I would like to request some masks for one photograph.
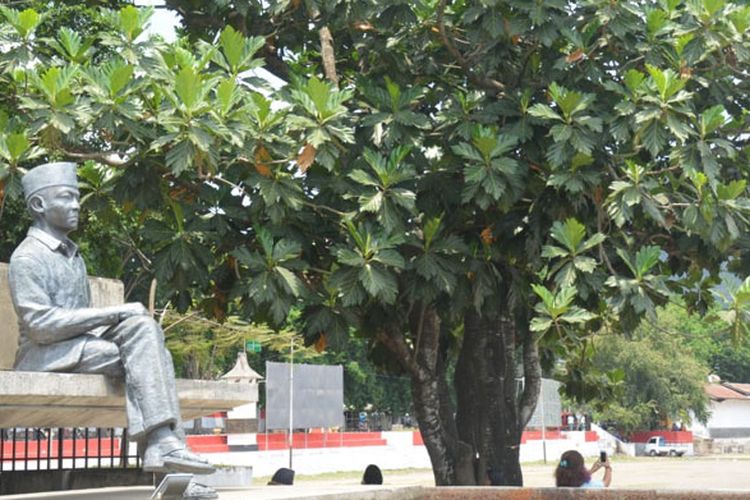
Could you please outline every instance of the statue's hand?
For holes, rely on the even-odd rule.
[[[118,307],[118,315],[120,321],[124,320],[133,316],[149,315],[149,312],[142,304],[138,302],[128,303]]]

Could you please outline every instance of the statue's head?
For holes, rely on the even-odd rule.
[[[40,165],[28,171],[21,180],[28,209],[35,221],[43,223],[47,226],[63,234],[67,234],[77,228],[80,205],[79,204],[79,194],[75,163],[59,162]]]

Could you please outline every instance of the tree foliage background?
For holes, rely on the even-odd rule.
[[[702,313],[712,307],[721,270],[744,272],[747,255],[747,131],[750,6],[725,0],[579,1],[338,0],[334,1],[206,2],[167,0],[182,15],[187,36],[170,45],[144,35],[149,9],[83,10],[97,22],[44,28],[59,3],[28,3],[39,10],[2,8],[0,30],[0,173],[3,234],[17,240],[21,174],[42,159],[81,161],[87,228],[80,239],[98,274],[125,275],[129,297],[145,299],[152,278],[158,280],[158,304],[184,312],[192,309],[221,322],[233,316],[281,330],[295,309],[307,343],[324,347],[343,345],[353,330],[364,338],[369,359],[384,369],[410,377],[414,407],[439,485],[481,483],[488,466],[501,471],[506,484],[522,484],[517,450],[522,431],[535,406],[542,371],[567,358],[566,386],[570,394],[586,390],[593,331],[632,332],[643,317],[655,320],[657,307],[681,295],[687,308]],[[750,282],[740,280],[720,303],[735,343],[744,338]],[[275,93],[249,71],[264,66],[289,83]],[[518,394],[516,379],[522,377],[525,389]]]
[[[590,362],[596,371],[615,373],[613,389],[606,399],[597,398],[592,402],[598,418],[608,422],[622,432],[663,429],[673,422],[689,423],[694,418],[705,423],[708,417],[708,399],[704,391],[709,370],[692,352],[678,336],[644,334],[639,332],[635,338],[629,339],[616,335],[602,335],[594,340],[595,351]]]

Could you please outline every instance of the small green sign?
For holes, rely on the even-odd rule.
[[[249,341],[246,341],[246,348],[248,352],[260,353],[261,351],[261,345],[259,342],[251,340],[247,340]]]

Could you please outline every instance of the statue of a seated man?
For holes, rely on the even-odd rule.
[[[126,388],[126,411],[130,438],[145,444],[143,469],[154,472],[174,471],[211,474],[213,467],[186,447],[183,434],[178,427],[180,420],[179,402],[176,394],[172,359],[164,344],[163,332],[141,303],[132,303],[108,307],[91,307],[86,267],[77,247],[67,236],[78,227],[79,195],[75,163],[48,163],[30,170],[22,179],[27,206],[34,220],[26,238],[12,254],[9,267],[9,281],[13,303],[19,320],[19,346],[14,366],[16,370],[103,374],[124,379]]]

